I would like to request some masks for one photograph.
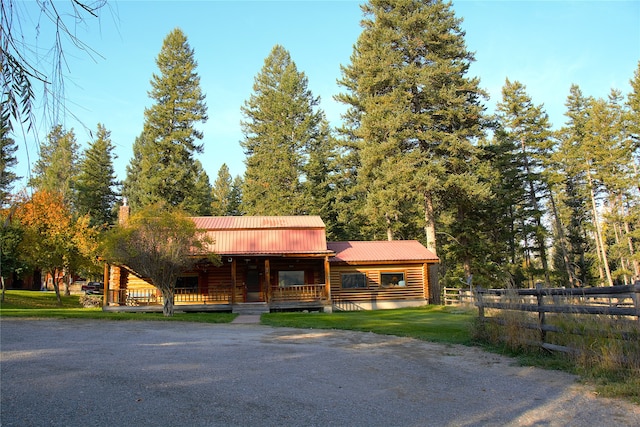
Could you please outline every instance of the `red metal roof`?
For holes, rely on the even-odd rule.
[[[250,255],[307,254],[328,254],[324,224],[320,217],[316,216],[258,216],[228,217],[196,217],[192,218],[196,224],[197,228],[205,230],[207,235],[215,242],[209,247],[213,252],[223,255]]]
[[[215,230],[262,229],[303,228],[307,229],[314,228],[318,228],[325,229],[325,224],[319,216],[208,216],[204,217],[192,217],[198,229]]]
[[[335,252],[335,256],[330,258],[329,262],[388,262],[409,261],[438,262],[438,257],[428,250],[419,242],[415,240],[396,240],[392,241],[358,241],[336,242],[327,242],[328,249]]]

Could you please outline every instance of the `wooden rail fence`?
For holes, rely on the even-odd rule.
[[[538,332],[538,339],[527,342],[549,350],[571,353],[576,353],[577,349],[549,342],[547,332],[582,335],[589,334],[605,336],[613,336],[617,339],[631,341],[640,339],[640,283],[635,285],[589,288],[574,288],[570,289],[558,288],[516,289],[474,289],[473,299],[478,309],[479,320],[484,323],[488,322],[504,325],[508,323],[502,316],[506,311],[537,313],[537,321],[533,322],[521,321],[516,324],[518,328],[534,330]],[[595,330],[585,331],[580,325],[579,315],[602,315],[612,319],[625,326],[626,330],[609,331]],[[573,326],[569,329],[558,325],[558,321],[551,321],[549,314],[562,314],[574,319]],[[487,310],[499,313],[495,315],[489,314]]]
[[[461,288],[443,287],[443,296],[442,300],[444,303],[444,305],[471,305],[475,304],[475,299],[473,294],[470,289],[466,288]]]

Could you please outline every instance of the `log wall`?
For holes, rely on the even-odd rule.
[[[345,300],[355,302],[363,302],[391,300],[417,300],[424,301],[428,300],[428,278],[425,264],[405,264],[392,266],[368,265],[355,266],[349,265],[332,265],[330,277],[331,285],[331,295],[333,300]],[[367,278],[367,288],[343,289],[341,275],[345,273],[364,273]],[[405,274],[406,286],[383,287],[381,283],[381,273],[392,273],[401,272]]]

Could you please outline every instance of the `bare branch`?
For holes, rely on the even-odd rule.
[[[86,18],[98,18],[97,12],[107,4],[107,0],[100,0],[89,2],[78,0],[70,0],[71,12],[60,11],[52,1],[36,0],[39,10],[39,15],[35,25],[35,43],[29,42],[22,28],[30,23],[23,4],[14,0],[2,0],[0,8],[0,82],[2,97],[2,110],[9,113],[11,120],[28,125],[28,131],[32,129],[35,123],[34,108],[36,97],[34,86],[35,81],[43,83],[42,98],[45,113],[49,112],[56,121],[60,111],[67,112],[64,103],[64,72],[70,70],[66,58],[66,44],[71,43],[78,49],[87,53],[92,60],[101,56],[78,38],[67,22],[77,25],[86,22]],[[53,46],[43,50],[37,48],[38,40],[53,41]],[[54,36],[43,33],[48,30],[44,24],[48,21],[53,26]],[[52,68],[47,69],[48,63]]]

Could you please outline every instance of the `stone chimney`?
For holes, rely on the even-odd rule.
[[[128,220],[130,212],[130,208],[128,205],[128,201],[126,197],[124,197],[123,200],[123,205],[119,207],[118,218],[118,224],[121,225],[126,225],[128,222]]]

